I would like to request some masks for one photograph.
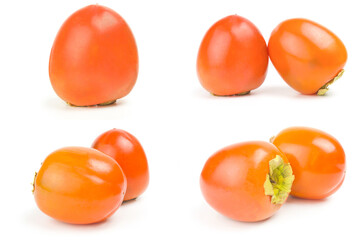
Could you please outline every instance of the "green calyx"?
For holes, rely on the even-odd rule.
[[[291,190],[292,184],[294,180],[294,176],[291,167],[289,163],[285,163],[281,157],[278,154],[275,158],[269,161],[269,174],[267,174],[265,184],[264,182],[265,195],[271,196],[271,203],[276,204],[283,204],[286,200]]]
[[[344,69],[342,69],[337,75],[336,77],[335,77],[320,88],[317,93],[318,96],[324,96],[329,89],[328,88],[330,85],[340,78],[341,78],[344,72]]]

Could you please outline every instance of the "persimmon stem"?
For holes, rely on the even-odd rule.
[[[320,88],[317,93],[318,96],[324,96],[329,89],[328,88],[330,85],[340,78],[341,78],[344,72],[344,69],[342,69],[337,75],[336,77],[335,77]]]
[[[36,178],[38,173],[36,172],[35,172],[33,181],[32,185],[33,187],[32,192],[34,195],[35,188],[35,184]]]
[[[87,105],[81,106],[75,105],[69,102],[66,102],[69,106],[74,107],[87,107],[102,106],[107,106],[115,103],[117,100],[110,100],[112,101],[108,101],[103,103],[92,105]]]
[[[99,106],[105,106],[113,104],[117,101],[115,100],[110,100],[112,101],[108,101],[104,103],[98,104],[96,105]]]
[[[236,93],[238,94],[224,95],[219,95],[212,93],[210,93],[214,96],[221,97],[226,97],[237,96],[241,96],[245,95],[250,94],[251,91],[245,91],[247,92]]]
[[[278,154],[275,158],[269,161],[269,174],[267,174],[266,179],[264,183],[265,195],[271,196],[271,202],[274,204],[283,204],[286,200],[291,190],[292,184],[294,180],[294,176],[291,167],[289,163],[285,163],[281,157]]]

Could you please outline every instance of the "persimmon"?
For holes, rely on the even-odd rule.
[[[270,59],[278,72],[287,84],[300,93],[309,95],[314,94],[323,95],[327,92],[329,85],[342,76],[347,59],[347,51],[342,41],[332,32],[323,26],[310,20],[297,18],[287,20],[279,24],[273,31],[269,39],[268,48]]]
[[[41,167],[34,180],[34,187],[33,191],[36,203],[40,210],[51,217],[63,222],[75,224],[88,224],[103,221],[112,215],[122,203],[126,189],[126,179],[121,168],[114,159],[92,148],[76,147],[65,147],[53,152],[46,158]]]
[[[127,179],[127,188],[124,200],[128,200],[135,199],[145,191],[148,185],[149,181],[149,170],[146,155],[143,148],[138,140],[131,134],[123,130],[119,129],[112,129],[100,135],[93,143],[92,147],[110,156],[117,161],[117,162],[121,167]]]
[[[203,39],[200,46],[197,59],[197,67],[198,77],[201,84],[206,90],[215,95],[225,96],[234,95],[242,95],[247,94],[252,90],[257,88],[263,83],[267,73],[268,61],[267,45],[263,37],[255,25],[245,18],[236,15],[232,15],[222,19],[217,22],[208,30]]]
[[[125,96],[130,92],[135,84],[138,73],[138,55],[136,43],[130,28],[123,18],[117,13],[111,9],[100,5],[90,5],[79,10],[72,14],[62,25],[54,41],[51,51],[49,63],[49,75],[52,86],[58,96],[70,105],[80,106],[103,105],[114,103],[116,100]]]
[[[292,170],[285,155],[281,152],[273,145],[269,143],[261,141],[251,141],[232,145],[224,148],[218,151],[209,158],[205,164],[201,174],[200,184],[203,195],[205,199],[215,210],[224,215],[235,220],[250,222],[260,221],[271,217],[282,205],[286,200],[290,192],[293,180]]]
[[[291,195],[301,198],[310,199],[322,199],[331,195],[337,191],[343,183],[345,176],[346,164],[345,153],[341,145],[337,139],[327,133],[317,129],[306,127],[290,127],[282,131],[270,140],[279,150],[285,154],[291,165],[294,172],[295,178],[291,191]]]

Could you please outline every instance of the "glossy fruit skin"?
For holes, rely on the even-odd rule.
[[[273,31],[269,40],[268,47],[269,55],[272,62],[278,72],[287,84],[297,91],[303,94],[315,94],[324,85],[337,76],[339,72],[343,69],[347,59],[347,52],[345,47],[341,40],[336,35],[326,28],[316,23],[306,19],[289,19],[279,24]]]
[[[143,148],[138,140],[134,136],[127,132],[123,130],[117,129],[112,129],[100,135],[93,143],[92,147],[110,156],[118,162],[122,169],[127,179],[127,190],[125,195],[124,200],[128,200],[135,199],[145,191],[149,183],[149,169],[147,159]]]
[[[278,155],[282,157],[285,162],[287,162],[286,158],[276,147],[269,143],[261,141],[252,141],[232,145],[219,150],[208,159],[202,171],[200,181],[201,190],[206,201],[217,211],[223,215],[238,221],[253,222],[264,220],[272,216],[283,204],[272,204],[270,196],[265,195],[265,191],[263,185],[269,170],[269,161]]]
[[[122,17],[114,11],[108,8],[98,5],[91,5],[77,11],[68,18],[61,27],[54,41],[50,56],[49,67],[49,74],[52,86],[59,97],[70,104],[78,106],[87,106],[105,103],[124,97],[130,92],[135,84],[138,73],[138,55],[136,43],[133,35],[129,27]]]
[[[201,84],[206,90],[213,94],[222,96],[235,95],[247,92],[257,88],[263,83],[266,76],[268,64],[268,59],[267,46],[265,41],[258,29],[248,20],[242,17],[236,15],[232,15],[222,19],[217,22],[208,30],[203,39],[199,49],[197,61],[197,67],[198,77]]]
[[[320,130],[306,127],[292,127],[282,130],[278,135],[273,138],[272,143],[281,151],[286,155],[292,167],[295,178],[292,188],[291,195],[301,198],[310,199],[322,199],[328,197],[338,190],[342,184],[345,177],[345,153],[340,143],[332,136]]]
[[[88,224],[102,221],[109,217],[116,211],[123,201],[126,189],[126,179],[122,170],[115,160],[108,156],[94,149],[79,147],[65,147],[50,154],[43,163],[34,181],[34,194],[35,200],[40,210],[51,217],[63,222],[75,224]]]

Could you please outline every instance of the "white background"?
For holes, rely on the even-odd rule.
[[[0,73],[1,121],[0,132],[1,160],[0,235],[2,239],[12,239],[16,237],[44,239],[136,239],[182,239],[186,238],[215,239],[293,238],[294,239],[359,236],[360,194],[360,101],[360,25],[361,19],[357,1],[240,1],[165,1],[158,0],[146,1],[97,1],[102,5],[108,6],[118,12],[129,24],[137,41],[140,60],[140,70],[138,80],[132,92],[112,106],[100,108],[75,108],[67,106],[53,91],[48,76],[48,62],[51,46],[59,27],[68,16],[78,9],[96,2],[86,1],[10,1],[2,2],[0,12]],[[331,133],[343,144],[347,157],[347,170],[345,182],[338,192],[324,201],[308,201],[291,198],[270,220],[252,224],[233,221],[216,213],[204,200],[199,189],[199,177],[204,163],[211,154],[222,147],[237,142],[252,140],[266,140],[284,128],[295,125],[315,127]],[[207,29],[216,21],[228,15],[236,13],[249,19],[258,27],[267,42],[272,29],[283,20],[296,17],[309,18],[329,28],[342,39],[348,50],[349,57],[344,76],[333,85],[326,97],[302,96],[286,85],[270,63],[268,74],[264,84],[249,96],[227,98],[213,97],[200,86],[197,78],[195,64],[199,45]],[[125,204],[108,220],[103,223],[83,226],[65,224],[52,219],[39,211],[31,193],[33,175],[47,155],[56,149],[66,146],[89,146],[98,135],[112,128],[120,128],[128,131],[137,137],[146,151],[150,167],[150,186],[138,200]]]

